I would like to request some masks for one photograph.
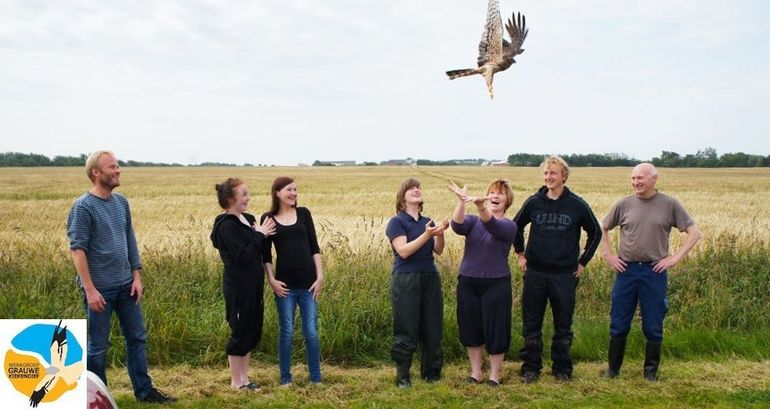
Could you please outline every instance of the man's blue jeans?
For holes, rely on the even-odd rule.
[[[109,347],[110,323],[113,311],[117,314],[122,333],[125,339],[126,359],[128,372],[132,385],[135,397],[142,400],[152,388],[152,381],[148,374],[146,352],[145,348],[147,337],[141,306],[135,303],[137,298],[130,296],[131,282],[125,285],[99,290],[106,303],[105,310],[99,313],[90,310],[87,304],[85,294],[81,288],[87,317],[87,330],[88,334],[87,349],[87,369],[95,373],[107,385],[106,372],[105,373],[107,351]]]
[[[275,296],[279,325],[279,338],[278,347],[280,374],[280,384],[292,383],[291,366],[292,341],[294,330],[294,323],[296,306],[299,305],[302,324],[302,330],[305,341],[306,353],[310,382],[321,383],[320,358],[320,345],[318,333],[317,316],[318,307],[312,293],[306,289],[292,289],[286,297]]]
[[[612,301],[610,315],[610,336],[614,338],[625,338],[630,330],[631,325],[638,303],[640,307],[642,319],[642,330],[647,340],[653,342],[662,342],[663,336],[663,321],[668,309],[667,289],[668,275],[667,270],[657,273],[652,270],[652,263],[646,262],[627,262],[626,272],[616,273],[615,283],[612,292]]]

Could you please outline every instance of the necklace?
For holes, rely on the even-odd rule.
[[[294,215],[292,215],[287,213],[280,216],[276,215],[277,218],[280,223],[285,224],[290,223]]]

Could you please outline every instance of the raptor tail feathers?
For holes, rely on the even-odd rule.
[[[477,69],[460,69],[458,70],[454,70],[446,71],[446,73],[450,80],[452,80],[456,78],[474,75],[482,73],[481,72],[481,71]]]

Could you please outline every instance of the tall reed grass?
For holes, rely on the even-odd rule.
[[[730,244],[731,236],[723,236],[700,252],[672,270],[669,293],[670,311],[666,321],[666,347],[669,354],[685,358],[706,356],[759,358],[770,356],[770,316],[765,308],[770,302],[770,252],[764,243],[738,248]],[[211,243],[201,238],[143,250],[145,295],[143,306],[150,337],[149,359],[154,363],[187,363],[205,365],[222,362],[228,332],[221,293],[222,263],[202,257]],[[363,217],[358,223],[370,236],[366,246],[352,245],[349,239],[321,220],[319,231],[325,243],[323,248],[327,279],[320,301],[319,324],[323,359],[330,362],[357,364],[375,363],[387,360],[391,337],[391,313],[389,291],[391,252],[380,235],[379,224]],[[38,245],[18,246],[0,258],[0,316],[8,318],[84,317],[82,299],[75,286],[75,272],[67,252],[56,246],[42,246]],[[608,328],[609,299],[614,275],[604,263],[594,260],[579,284],[575,324],[574,355],[576,359],[595,360],[605,357]],[[444,297],[445,353],[449,360],[463,359],[464,351],[457,339],[455,298],[457,263],[440,264]],[[276,360],[277,330],[276,315],[271,293],[266,289],[265,331],[259,349],[263,360]],[[514,282],[514,332],[512,354],[519,346],[521,273],[512,263]],[[123,359],[120,331],[114,322],[111,358],[116,364]],[[642,343],[639,326],[635,324],[631,339],[632,345]],[[296,336],[297,356],[301,357],[302,337]],[[547,343],[551,328],[547,314],[545,338]],[[628,352],[634,356],[633,346]]]

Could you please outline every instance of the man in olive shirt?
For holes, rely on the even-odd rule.
[[[641,163],[633,169],[631,177],[634,194],[624,197],[615,204],[602,223],[601,251],[604,258],[617,273],[612,293],[609,354],[609,367],[603,377],[612,378],[619,376],[625,350],[627,336],[638,303],[641,310],[643,331],[647,341],[644,365],[644,378],[651,381],[657,380],[663,334],[663,320],[668,308],[667,289],[668,269],[679,263],[691,250],[703,234],[681,205],[675,198],[658,192],[656,188],[657,170],[651,163]],[[672,226],[686,233],[685,241],[675,254],[669,256],[669,236]],[[614,254],[609,243],[609,230],[620,225],[620,239],[618,256]]]

